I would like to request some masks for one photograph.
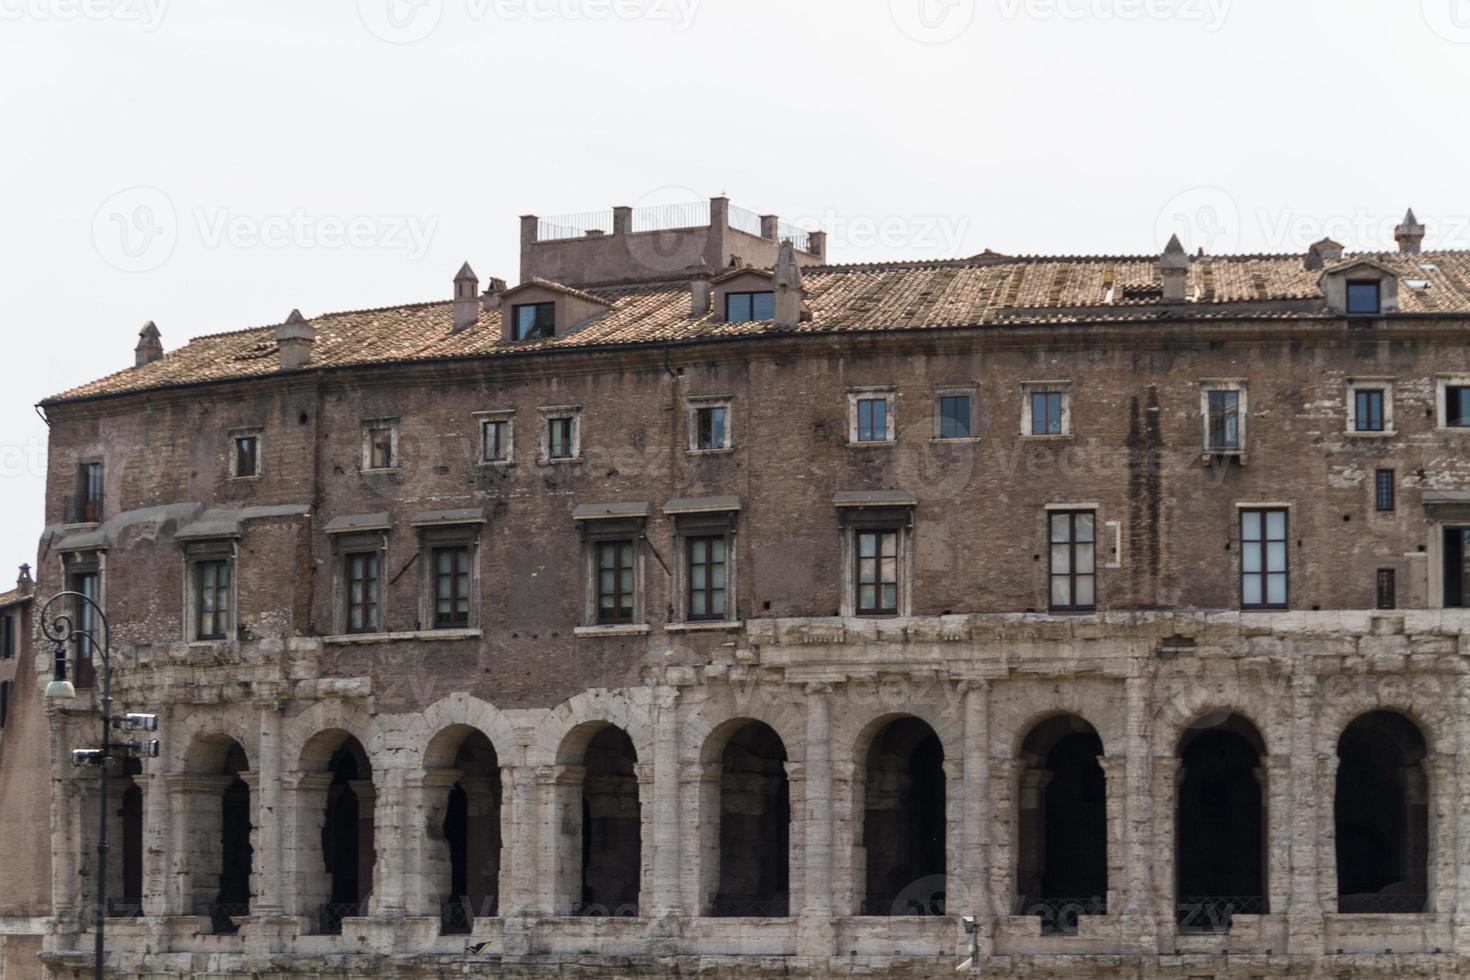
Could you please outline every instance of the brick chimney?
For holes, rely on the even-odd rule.
[[[1338,261],[1342,257],[1344,250],[1343,245],[1329,238],[1325,238],[1310,246],[1304,265],[1307,270],[1318,271],[1322,270],[1327,263]]]
[[[466,261],[454,279],[454,332],[458,332],[477,323],[480,310],[479,279]]]
[[[276,328],[276,339],[278,344],[281,370],[290,370],[302,367],[309,363],[313,346],[316,339],[316,331],[298,310],[293,310],[285,322]]]
[[[1189,259],[1176,233],[1169,241],[1159,263],[1163,284],[1163,298],[1165,302],[1184,302],[1186,298]]]
[[[795,259],[794,246],[789,240],[782,243],[774,269],[775,313],[775,326],[779,329],[795,329],[805,315],[804,305],[805,295],[801,269]]]
[[[491,276],[487,283],[487,287],[481,298],[482,309],[487,312],[500,308],[501,296],[507,289],[507,284],[505,280]]]
[[[34,591],[34,583],[29,564],[22,564],[19,568],[19,573],[17,583],[17,595],[23,597],[32,595]]]
[[[1403,222],[1395,230],[1395,238],[1399,246],[1399,251],[1403,254],[1418,254],[1421,250],[1422,243],[1426,233],[1426,227],[1418,222],[1414,213],[1411,208],[1407,212]]]
[[[139,332],[139,341],[135,349],[135,367],[141,367],[163,358],[164,350],[161,341],[161,333],[153,322],[149,320]]]
[[[691,280],[691,316],[702,316],[710,311],[712,295],[712,286],[708,280],[700,279]]]

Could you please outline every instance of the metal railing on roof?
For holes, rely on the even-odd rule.
[[[631,231],[638,232],[707,227],[710,223],[710,201],[705,200],[686,203],[633,208],[631,219]]]
[[[810,234],[807,230],[795,225],[782,221],[778,224],[778,240],[783,241],[790,240],[795,248],[800,251],[811,252]]]
[[[728,209],[728,227],[759,237],[761,235],[762,227],[760,216],[750,210],[731,204]]]
[[[583,238],[591,231],[600,231],[611,235],[613,228],[613,214],[610,209],[560,215],[548,218],[537,218],[537,241],[546,241]]]

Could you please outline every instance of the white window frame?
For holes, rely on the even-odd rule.
[[[952,385],[936,388],[934,395],[934,419],[932,441],[944,443],[968,443],[981,441],[978,434],[979,410],[979,394],[978,387],[974,385]],[[942,398],[964,396],[970,398],[969,425],[970,435],[962,437],[946,437],[942,435]]]
[[[259,425],[230,429],[228,435],[229,478],[233,480],[243,480],[258,479],[264,475],[265,470],[263,449],[264,449],[263,429]],[[256,440],[256,468],[254,473],[241,475],[238,471],[238,449],[236,444],[238,440],[252,437]]]
[[[515,452],[514,445],[514,410],[494,410],[471,413],[475,419],[479,435],[479,449],[476,465],[488,467],[506,467],[514,465]],[[505,455],[503,459],[491,459],[487,457],[488,442],[486,438],[487,425],[492,422],[506,422]]]
[[[1470,427],[1454,426],[1448,426],[1447,388],[1452,387],[1470,387],[1470,374],[1436,375],[1436,429],[1448,432],[1470,432]]]
[[[897,414],[896,409],[897,387],[893,385],[849,387],[847,391],[848,407],[848,444],[852,446],[891,446],[897,442]],[[858,403],[864,400],[882,400],[886,402],[885,415],[885,439],[859,441]]]
[[[1249,415],[1249,400],[1247,380],[1243,378],[1226,378],[1222,379],[1201,379],[1199,383],[1201,416],[1201,451],[1203,460],[1207,466],[1212,458],[1229,457],[1245,462],[1249,445],[1248,421]],[[1210,393],[1216,391],[1233,391],[1238,393],[1237,421],[1239,430],[1239,445],[1235,448],[1215,448],[1210,446]]]
[[[1346,389],[1346,435],[1359,438],[1382,438],[1396,435],[1394,424],[1394,378],[1363,377],[1348,378]],[[1358,390],[1381,390],[1383,394],[1384,429],[1380,431],[1360,431],[1356,429],[1356,399]]]
[[[686,400],[686,420],[688,432],[686,453],[697,455],[704,455],[730,452],[734,449],[733,438],[733,398],[729,396],[689,396]],[[698,412],[707,408],[722,408],[726,411],[722,445],[714,447],[704,448],[698,446]]]
[[[400,439],[400,420],[395,418],[362,419],[361,426],[362,435],[361,442],[360,471],[364,473],[380,473],[395,472],[401,468]],[[390,432],[391,467],[372,467],[372,445],[371,434],[374,429],[387,428]]]
[[[1071,438],[1073,433],[1071,396],[1073,383],[1069,380],[1021,381],[1022,403],[1020,433],[1023,438],[1034,440],[1054,440]],[[1061,395],[1061,433],[1032,434],[1033,421],[1032,396],[1040,393],[1057,393]]]
[[[582,407],[578,405],[565,405],[563,406],[544,406],[537,409],[540,417],[538,463],[545,465],[576,463],[582,462],[581,417]],[[571,419],[572,447],[572,456],[551,458],[550,453],[550,425],[553,420]]]

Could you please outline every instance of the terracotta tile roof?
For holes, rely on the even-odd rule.
[[[1258,255],[1191,258],[1186,293],[1191,303],[1163,305],[1157,257],[1005,257],[988,253],[962,260],[812,266],[802,269],[811,319],[802,322],[793,333],[867,332],[992,325],[1213,319],[1242,315],[1289,318],[1325,315],[1317,270],[1307,269],[1303,255]],[[532,351],[753,336],[777,332],[771,322],[725,323],[714,312],[691,316],[688,285],[681,281],[574,290],[556,285],[559,290],[610,304],[607,310],[564,337],[526,342],[503,341],[499,310],[481,312],[478,323],[455,334],[451,301],[328,314],[310,318],[317,335],[308,370],[418,360],[487,356]],[[57,395],[43,404],[198,383],[254,378],[279,373],[274,325],[200,337],[149,365],[128,369]],[[1470,252],[1430,252],[1407,256],[1395,252],[1344,256],[1330,267],[1366,258],[1388,265],[1401,276],[1400,309],[1403,314],[1470,314]],[[1404,281],[1429,280],[1428,289],[1410,288]]]

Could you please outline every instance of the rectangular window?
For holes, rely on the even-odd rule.
[[[548,456],[552,459],[569,459],[575,457],[574,429],[575,420],[570,417],[548,419]]]
[[[1036,391],[1031,393],[1031,435],[1060,435],[1064,433],[1062,413],[1063,401],[1063,393],[1059,391]]]
[[[1470,427],[1470,386],[1446,386],[1445,391],[1446,418],[1444,423],[1448,427]]]
[[[432,553],[434,575],[434,629],[468,628],[470,620],[470,548],[466,546],[435,548]]]
[[[939,398],[940,425],[939,438],[946,439],[962,439],[971,437],[971,400],[969,395],[944,395]]]
[[[1050,512],[1050,609],[1059,612],[1092,611],[1096,605],[1095,513],[1091,511]]]
[[[1385,417],[1385,389],[1367,388],[1354,389],[1355,407],[1354,429],[1360,432],[1382,432],[1386,430]]]
[[[856,403],[857,417],[856,442],[880,442],[888,440],[888,402],[886,398],[859,398]]]
[[[601,542],[597,544],[597,623],[602,624],[624,624],[633,622],[635,577],[634,560],[634,542],[630,540]]]
[[[774,302],[774,292],[770,291],[750,292],[727,293],[725,297],[726,307],[726,321],[731,322],[743,322],[773,320],[775,315]]]
[[[1288,513],[1285,509],[1241,510],[1241,549],[1242,607],[1249,609],[1286,609],[1288,604]]]
[[[229,624],[230,610],[230,563],[226,560],[199,561],[195,564],[196,614],[196,640],[218,640],[226,637]]]
[[[1349,315],[1378,315],[1380,311],[1380,285],[1377,281],[1359,282],[1348,281],[1347,286],[1347,311]]]
[[[511,421],[507,419],[493,419],[482,422],[483,462],[507,462],[510,457],[510,432]]]
[[[393,431],[391,427],[373,427],[368,430],[368,469],[389,469],[395,466]]]
[[[346,554],[345,558],[346,568],[346,632],[351,633],[369,633],[378,631],[380,627],[379,614],[380,556],[377,551]]]
[[[687,540],[689,597],[688,619],[693,620],[722,620],[726,613],[726,538],[722,536],[691,537]]]
[[[259,458],[258,460],[259,440],[259,435],[243,435],[234,438],[234,476],[239,477],[253,477],[258,475]]]
[[[858,615],[894,615],[898,609],[898,530],[861,530],[856,532],[856,567],[855,571],[857,608]]]
[[[104,494],[103,489],[103,463],[94,461],[81,463],[78,467],[76,493],[67,515],[67,521],[71,523],[100,523],[102,516]]]
[[[1375,484],[1375,501],[1376,509],[1381,512],[1390,512],[1395,510],[1396,504],[1396,492],[1395,471],[1391,469],[1380,469],[1376,471]]]
[[[1208,390],[1208,440],[1207,449],[1218,451],[1238,451],[1241,447],[1240,422],[1240,391],[1227,389]]]
[[[15,655],[15,614],[7,614],[0,618],[0,659],[12,659]]]
[[[723,406],[708,406],[695,409],[695,448],[699,450],[710,450],[726,448],[726,424],[727,408]]]
[[[1467,573],[1470,568],[1470,527],[1454,527],[1444,529],[1443,540],[1443,556],[1444,608],[1465,608],[1470,605],[1470,596],[1467,592]]]
[[[1396,570],[1389,568],[1377,570],[1376,602],[1378,610],[1392,610],[1396,608]]]
[[[555,329],[555,304],[550,302],[530,304],[522,304],[513,306],[514,339],[521,340],[553,337]]]
[[[5,728],[8,721],[8,711],[12,688],[12,682],[8,680],[0,682],[0,729]]]

